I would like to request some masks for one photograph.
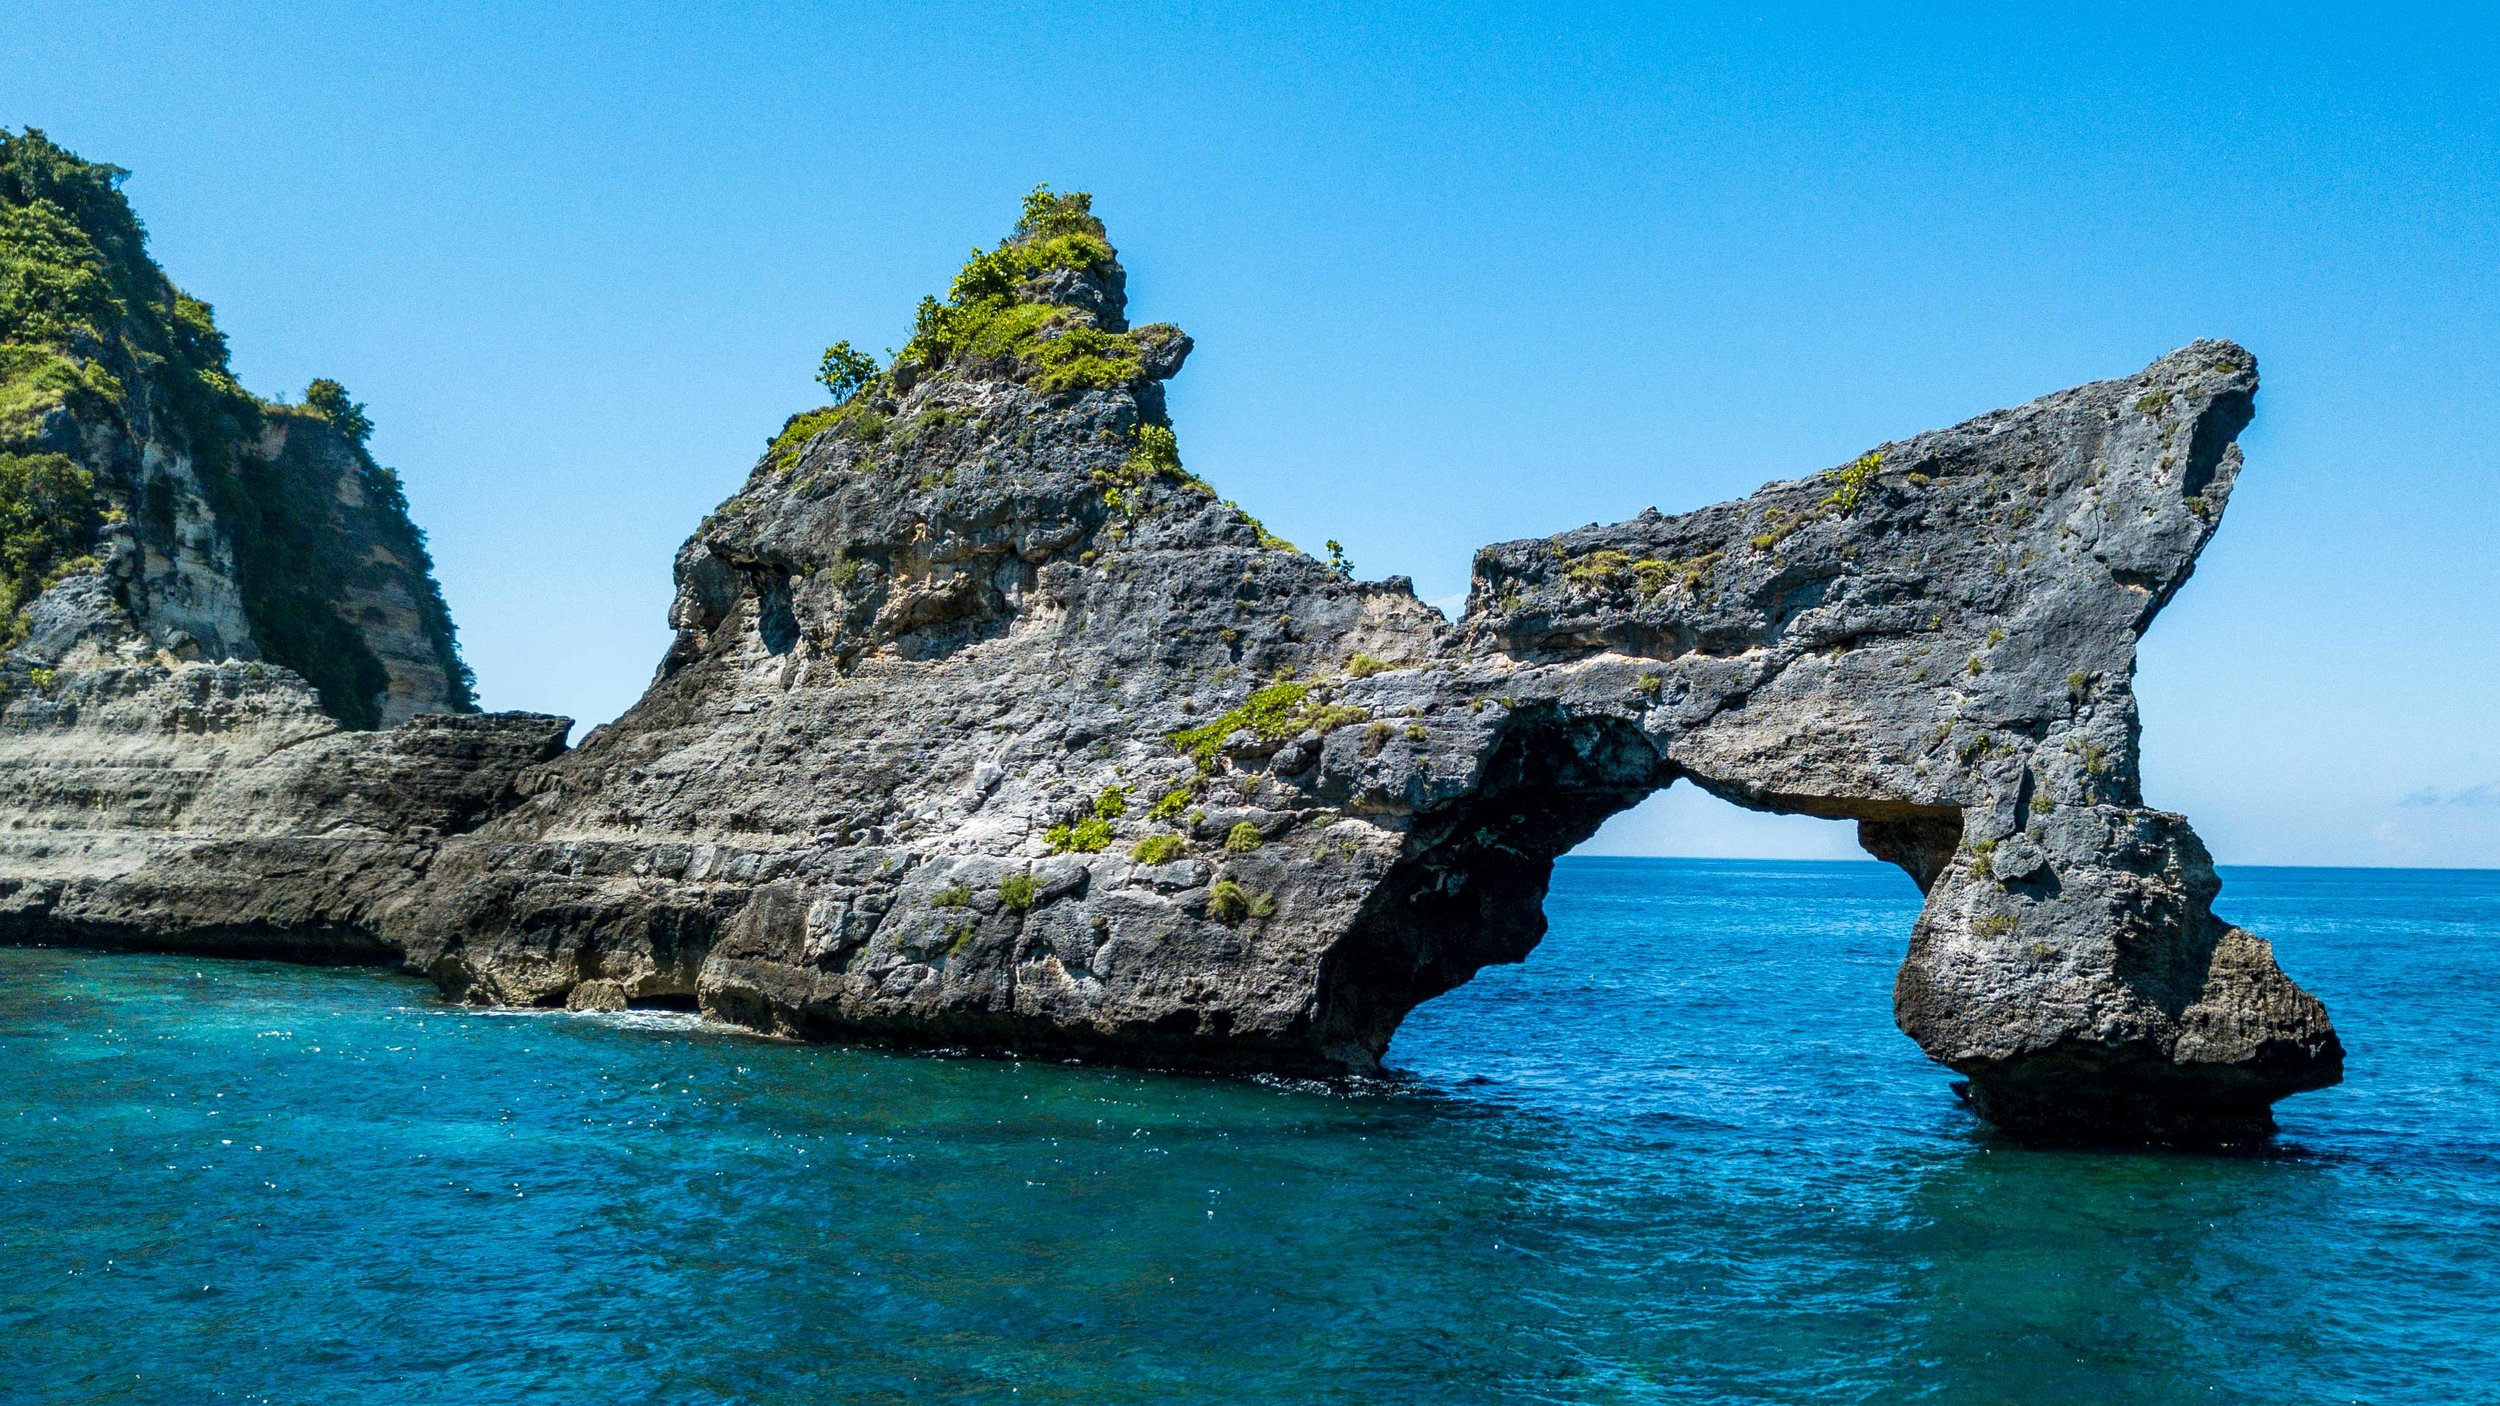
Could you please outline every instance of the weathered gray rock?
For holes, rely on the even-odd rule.
[[[567,720],[526,715],[474,718],[451,626],[395,477],[365,453],[365,417],[334,383],[316,382],[303,406],[266,403],[236,385],[208,307],[179,292],[149,258],[114,169],[79,160],[34,132],[0,135],[0,226],[42,235],[0,243],[0,447],[0,512],[11,546],[0,566],[0,939],[276,954],[318,961],[396,960],[376,925],[423,874],[441,841],[512,805],[519,773],[562,752]]]
[[[2272,1099],[2335,1080],[2341,1055],[2321,1008],[2277,972],[2263,944],[2212,917],[2213,871],[2182,820],[2141,808],[2131,678],[2136,637],[2184,579],[2227,502],[2256,382],[2253,359],[2227,343],[2195,343],[2142,372],[1901,442],[1738,503],[1485,549],[1466,620],[1452,629],[1403,586],[1344,581],[1139,448],[1163,410],[1151,378],[1100,390],[1039,392],[1014,364],[912,368],[790,456],[770,457],[679,554],[678,639],[644,701],[528,781],[529,800],[451,849],[390,935],[456,996],[491,1002],[553,1003],[587,979],[695,997],[713,1014],[767,1031],[1095,1054],[1195,1066],[1329,1071],[1370,1069],[1411,1007],[1535,946],[1551,861],[1643,795],[1684,778],[1747,807],[1858,819],[1869,850],[1908,869],[1929,895],[1897,993],[1901,1023],[2004,1125],[2035,1134],[2224,1137],[2263,1128]],[[1122,327],[1114,277],[1036,290],[1106,327]]]
[[[0,716],[0,939],[346,962],[395,962],[399,950],[376,935],[380,921],[421,879],[443,841],[512,806],[517,777],[562,752],[569,720],[528,714],[426,714],[387,731],[348,731],[324,712],[315,693],[291,672],[257,662],[125,666],[67,674],[12,698]]]
[[[897,366],[840,409],[802,416],[677,557],[676,640],[638,705],[558,757],[559,720],[478,720],[444,770],[384,787],[486,798],[443,820],[385,813],[370,790],[367,858],[304,858],[281,911],[247,908],[252,923],[379,946],[466,1001],[594,1008],[682,1002],[765,1032],[1112,1057],[1192,1067],[1333,1072],[1374,1068],[1410,1008],[1537,944],[1551,863],[1617,811],[1681,779],[1749,807],[1856,819],[1869,852],[1904,867],[1928,894],[1895,995],[1900,1024],[2004,1127],[2033,1136],[2216,1140],[2262,1132],[2275,1098],[2336,1081],[2342,1054],[2321,1007],[2279,973],[2265,944],[2212,916],[2213,869],[2183,819],[2142,808],[2131,681],[2136,638],[2186,577],[2228,500],[2257,380],[2252,357],[2228,343],[2197,342],[2139,372],[1900,442],[1737,503],[1485,548],[1456,627],[1395,582],[1352,582],[1275,539],[1180,468],[1157,385],[1188,353],[1176,328],[1127,328],[1119,268],[1083,208],[1031,210],[1017,240],[970,268]],[[145,798],[122,794],[55,865],[39,918],[123,932],[145,896],[150,942],[215,926],[185,894],[274,861],[266,847],[219,866],[160,848],[126,880],[102,873]],[[437,767],[449,734],[409,734],[387,761],[331,739],[300,774],[277,739],[298,723],[273,699],[253,715],[272,743],[200,769],[243,776],[258,845],[315,843],[314,773]],[[27,751],[19,795],[98,791]],[[54,799],[33,827],[71,833],[72,802]],[[373,875],[419,825],[398,878]],[[0,876],[36,864],[13,839]]]

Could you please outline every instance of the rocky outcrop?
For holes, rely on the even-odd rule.
[[[410,521],[397,479],[364,449],[371,424],[335,382],[316,381],[300,406],[265,402],[237,386],[209,307],[178,290],[145,254],[144,235],[118,188],[122,171],[82,161],[32,132],[0,136],[0,526],[0,686],[22,693],[36,676],[158,662],[267,660],[308,680],[329,714],[354,727],[388,726],[423,713],[473,711],[470,685],[421,535]]]
[[[14,699],[0,723],[0,939],[342,962],[396,962],[400,951],[376,935],[384,919],[422,879],[444,841],[514,804],[519,776],[562,753],[570,720],[529,714],[425,714],[387,731],[348,731],[322,710],[318,696],[293,673],[257,662],[109,667],[58,677],[44,690]]]
[[[2131,682],[2136,638],[2182,583],[2229,500],[2257,379],[2253,359],[2229,343],[2197,342],[2139,372],[1899,442],[1735,503],[1485,548],[1466,617],[1453,626],[1398,581],[1359,583],[1283,543],[1184,469],[1159,390],[1190,350],[1177,328],[1128,325],[1119,263],[1082,198],[1037,193],[1013,238],[971,262],[892,366],[791,424],[677,557],[676,639],[643,700],[560,756],[555,719],[417,733],[364,774],[397,778],[360,792],[377,849],[287,850],[301,897],[251,922],[394,953],[463,1001],[542,1005],[686,1004],[764,1032],[1101,1056],[1192,1067],[1333,1072],[1374,1068],[1409,1009],[1536,945],[1552,860],[1657,788],[1688,780],[1746,807],[1854,819],[1868,851],[1905,868],[1928,895],[1895,994],[1902,1028],[1966,1079],[1979,1112],[2027,1136],[2216,1140],[2261,1133],[2274,1099],[2339,1078],[2341,1052],[2322,1008],[2277,970],[2265,943],[2215,918],[2213,867],[2182,819],[2142,807]],[[151,942],[210,927],[186,872],[247,874],[273,851],[245,852],[225,869],[187,857],[97,881],[119,843],[64,796],[33,829],[87,835],[52,853],[39,924],[103,926],[152,902]],[[338,760],[254,740],[231,771],[271,830],[250,844],[310,844],[304,795]],[[385,813],[380,797],[455,784],[472,800],[439,820]],[[80,687],[148,696],[159,729],[186,674]],[[35,836],[0,853],[32,893]],[[25,795],[63,775],[28,753]],[[254,715],[275,740],[290,716],[273,702]]]
[[[1682,779],[1748,807],[1856,819],[1868,850],[1907,869],[1929,895],[1897,991],[1900,1022],[2003,1125],[2039,1134],[2225,1138],[2264,1128],[2273,1099],[2335,1080],[2341,1055],[2321,1007],[2278,973],[2264,944],[2212,917],[2213,869],[2182,819],[2142,808],[2130,679],[2137,636],[2182,583],[2228,500],[2257,380],[2253,358],[2227,343],[2195,343],[2142,372],[1903,441],[1729,505],[1486,548],[1466,618],[1453,628],[1398,583],[1357,583],[1281,543],[1182,470],[1157,386],[1187,351],[1177,331],[1129,332],[1108,248],[1097,264],[1027,273],[1009,312],[1071,337],[1130,336],[1158,353],[1099,385],[1050,384],[1033,355],[918,349],[844,407],[802,419],[678,557],[677,641],[642,703],[528,780],[529,800],[450,850],[391,934],[455,996],[549,1004],[594,981],[600,998],[679,999],[764,1031],[1101,1054],[1195,1066],[1334,1071],[1372,1068],[1411,1007],[1535,946],[1551,863],[1616,811]]]
[[[281,955],[323,961],[396,960],[375,926],[429,865],[441,841],[510,806],[519,773],[562,752],[567,720],[526,715],[476,718],[447,613],[395,477],[366,453],[364,413],[332,382],[316,382],[301,406],[263,402],[235,385],[209,308],[175,288],[149,258],[114,169],[82,161],[34,133],[0,136],[0,938]]]

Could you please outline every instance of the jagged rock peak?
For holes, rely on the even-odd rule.
[[[1047,391],[1100,390],[1171,377],[1187,354],[1188,338],[1168,323],[1130,329],[1126,320],[1125,274],[1102,221],[1092,213],[1089,193],[1055,193],[1044,185],[1026,196],[1022,215],[1007,238],[990,251],[974,250],[953,280],[945,299],[924,298],[916,316],[914,332],[889,376],[898,390],[929,374],[1003,375]]]

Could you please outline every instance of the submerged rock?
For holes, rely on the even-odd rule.
[[[2275,1098],[2335,1082],[2342,1054],[2322,1008],[2279,972],[2265,943],[2213,917],[2213,867],[2183,819],[2142,807],[2131,682],[2137,637],[2186,577],[2228,501],[2257,381],[2253,358],[2228,342],[2196,342],[2141,371],[1898,442],[1735,503],[1484,548],[1465,618],[1452,626],[1400,582],[1359,583],[1285,544],[1183,469],[1160,390],[1190,346],[1177,328],[1128,326],[1120,265],[1082,198],[1037,194],[1012,239],[973,261],[894,365],[842,404],[797,417],[676,558],[675,640],[642,701],[559,757],[560,720],[503,719],[475,751],[487,807],[429,827],[391,883],[340,882],[313,910],[472,1002],[594,1007],[693,1000],[712,1016],[778,1034],[1091,1055],[1178,1066],[1330,1073],[1374,1069],[1407,1011],[1539,941],[1551,864],[1612,814],[1681,779],[1751,808],[1855,819],[1867,850],[1908,870],[1928,896],[1895,992],[1898,1020],[1997,1123],[2027,1136],[2212,1140],[2262,1133]],[[139,866],[168,898],[122,928],[165,942],[185,924],[183,861]],[[99,857],[60,861],[93,913],[143,911]],[[293,844],[320,820],[283,806],[242,812]],[[125,844],[128,798],[97,808],[94,846]],[[380,816],[367,843],[403,845],[409,818]],[[20,901],[22,932],[62,913]],[[30,863],[12,837],[0,873]]]

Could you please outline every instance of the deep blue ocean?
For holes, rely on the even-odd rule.
[[[2274,940],[2284,968],[2328,1002],[2351,1052],[2346,1085],[2285,1102],[2279,1148],[2243,1156],[2021,1150],[1989,1135],[1890,1020],[1889,989],[1918,897],[1897,870],[1870,864],[1566,859],[1541,948],[1416,1013],[1392,1050],[1405,1078],[1349,1088],[769,1043],[660,1013],[608,1017],[460,1012],[394,973],[0,949],[0,1402],[1264,1402],[2443,1403],[2500,1401],[2500,872],[2227,869],[2222,913]]]

